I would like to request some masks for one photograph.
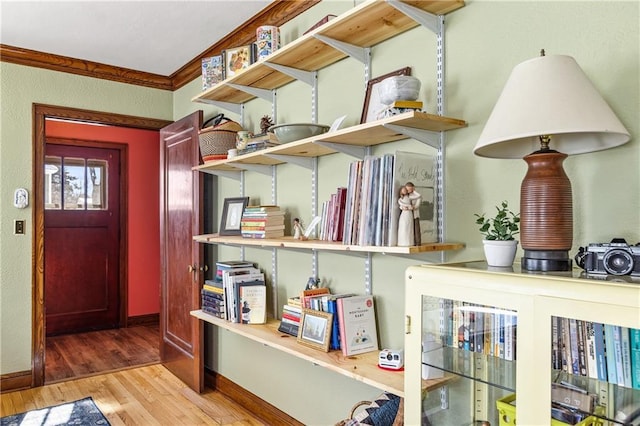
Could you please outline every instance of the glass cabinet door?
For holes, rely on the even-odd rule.
[[[421,404],[421,424],[426,425],[499,425],[501,414],[507,419],[515,414],[514,397],[516,386],[517,311],[459,300],[422,296],[421,347],[420,372],[423,385],[423,396]]]

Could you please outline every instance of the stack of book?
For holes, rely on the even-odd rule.
[[[279,142],[273,133],[265,133],[267,134],[256,135],[248,140],[246,146],[238,150],[238,155],[246,154],[279,145]]]
[[[288,299],[287,303],[283,307],[280,325],[278,329],[279,331],[296,337],[298,334],[299,327],[302,310],[299,297],[293,297]]]
[[[260,206],[249,206],[245,208],[241,220],[241,235],[246,238],[256,238],[260,239],[271,238],[278,238],[284,236],[284,228],[285,230],[284,219],[285,211],[280,209],[280,207],[275,205],[264,205]]]
[[[381,116],[378,118],[385,118],[393,116],[404,113],[410,111],[421,111],[423,107],[423,102],[415,100],[398,100],[387,106],[387,107],[380,112]]]
[[[336,192],[330,196],[328,201],[323,202],[322,208],[320,228],[319,239],[327,241],[342,241],[343,237],[347,187],[338,187]]]
[[[299,327],[301,313],[304,308],[333,314],[329,347],[330,350],[341,350],[344,356],[349,356],[379,350],[377,332],[374,301],[373,296],[368,295],[360,296],[352,293],[340,294],[331,294],[329,288],[317,288],[303,291],[299,297],[289,299],[287,304],[283,308],[282,318],[279,331],[293,335],[297,335]]]
[[[255,267],[254,262],[238,261],[217,262],[216,278],[212,280],[206,280],[202,290],[202,311],[231,322],[250,324],[264,324],[266,320],[266,285],[263,273]]]

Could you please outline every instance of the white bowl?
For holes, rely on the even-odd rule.
[[[280,124],[269,127],[268,131],[274,133],[280,143],[285,143],[303,139],[325,133],[329,130],[330,126],[310,123],[295,123],[293,124]]]
[[[421,85],[420,80],[415,77],[409,76],[393,76],[383,80],[378,86],[380,102],[385,105],[389,105],[398,100],[408,100],[412,101],[418,98]]]

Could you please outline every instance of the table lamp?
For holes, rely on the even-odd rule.
[[[572,57],[560,55],[545,56],[543,49],[540,56],[521,63],[514,68],[488,120],[474,149],[475,155],[493,158],[522,158],[528,163],[528,170],[521,186],[520,213],[520,234],[524,255],[521,266],[524,271],[567,271],[571,269],[571,260],[568,253],[572,246],[573,232],[573,220],[571,184],[561,165],[568,154],[577,154],[602,150],[622,145],[631,139],[629,133]]]

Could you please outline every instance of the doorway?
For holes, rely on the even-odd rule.
[[[120,128],[140,129],[156,131],[172,122],[167,121],[91,111],[62,107],[34,104],[34,124],[33,141],[34,151],[33,188],[44,188],[45,182],[46,134],[45,130],[47,119],[54,119],[113,126]],[[33,195],[33,244],[34,248],[33,265],[33,323],[32,386],[43,386],[45,379],[45,336],[47,332],[46,317],[45,268],[44,256],[45,252],[45,190],[36,190]],[[127,325],[127,305],[120,304],[118,308],[118,319],[123,327]],[[125,243],[124,248],[118,259],[126,259],[128,247]],[[81,202],[86,205],[89,197],[85,193],[85,199]],[[154,176],[146,176],[146,179],[154,180]],[[126,221],[120,225],[126,228]],[[141,265],[141,274],[145,273]],[[121,172],[126,173],[126,169]]]

